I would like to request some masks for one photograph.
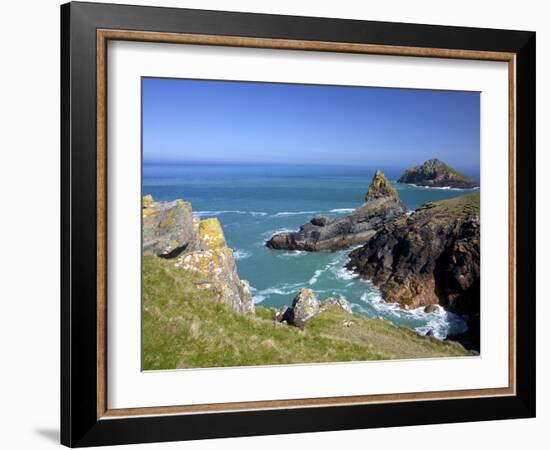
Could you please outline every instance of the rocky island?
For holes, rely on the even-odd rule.
[[[324,216],[315,216],[307,223],[301,226],[298,232],[284,232],[275,235],[266,242],[266,246],[273,249],[317,251],[327,250],[334,251],[367,242],[383,225],[392,221],[406,212],[406,208],[400,200],[398,194],[381,171],[377,169],[365,197],[365,203],[353,211],[350,215],[339,218]]]
[[[407,169],[403,175],[398,179],[398,183],[413,184],[417,186],[445,188],[450,188],[469,189],[479,187],[479,184],[465,175],[452,168],[439,159],[431,159],[420,165]]]
[[[143,370],[163,370],[185,368],[352,361],[471,355],[460,344],[440,341],[432,337],[423,336],[408,328],[396,326],[386,320],[366,317],[353,312],[344,298],[328,298],[321,302],[310,289],[300,289],[291,305],[279,309],[254,306],[248,283],[239,278],[231,248],[227,246],[220,222],[215,217],[202,220],[192,215],[191,203],[181,200],[160,203],[147,195],[143,201],[143,257],[142,340]]]
[[[480,241],[479,192],[448,200],[425,204],[409,216],[402,217],[384,227],[362,247],[351,252],[347,268],[372,281],[381,291],[386,301],[399,303],[404,308],[428,307],[439,305],[446,309],[469,317],[469,331],[465,336],[452,336],[469,348],[479,350],[480,276]]]

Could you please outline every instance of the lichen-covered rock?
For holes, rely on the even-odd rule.
[[[321,311],[331,306],[336,306],[340,308],[346,312],[352,314],[353,312],[350,305],[349,304],[346,299],[342,297],[338,298],[334,297],[328,297],[320,303],[320,307]]]
[[[414,184],[419,186],[434,187],[465,188],[474,188],[480,186],[475,181],[463,174],[452,168],[439,159],[432,159],[425,162],[421,165],[412,167],[406,170],[404,174],[399,178],[398,183]]]
[[[281,320],[288,322],[287,323],[298,327],[303,328],[306,322],[320,312],[319,302],[313,291],[307,288],[302,288],[293,300],[292,308],[287,308]]]
[[[365,199],[366,202],[371,201],[376,199],[391,196],[396,202],[400,200],[396,191],[391,185],[387,179],[384,175],[380,170],[376,170],[375,174],[366,194]]]
[[[208,250],[227,246],[221,224],[217,218],[209,218],[199,222],[198,234],[199,238],[199,245],[202,250]]]
[[[307,288],[302,288],[295,297],[291,307],[285,306],[276,311],[274,320],[281,323],[285,323],[303,328],[306,322],[319,313],[324,311],[331,307],[336,307],[351,315],[353,312],[348,302],[342,297],[338,298],[334,297],[329,297],[320,302],[313,291]]]
[[[232,250],[228,247],[224,246],[217,246],[219,247],[207,250],[202,250],[186,253],[178,257],[175,263],[175,267],[199,273],[204,282],[197,285],[199,288],[212,290],[219,301],[231,306],[236,312],[241,313],[254,312],[254,307],[250,287],[246,280],[241,280],[238,275]]]
[[[351,215],[339,218],[323,216],[314,216],[310,222],[301,226],[299,231],[278,233],[266,242],[266,246],[273,249],[316,251],[329,250],[338,250],[367,242],[384,224],[388,223],[405,214],[406,208],[399,199],[397,192],[392,187],[381,171],[377,170],[366,195],[366,203],[354,210]]]
[[[175,267],[198,273],[203,281],[197,284],[197,289],[210,289],[218,300],[230,306],[238,313],[254,312],[254,307],[250,287],[248,282],[239,278],[232,249],[227,247],[222,227],[217,217],[201,220],[197,217],[193,217],[190,203],[179,200],[168,202],[156,202],[151,195],[145,195],[143,199],[143,250],[164,258],[175,258]]]
[[[173,257],[185,250],[193,249],[196,242],[196,233],[194,229],[191,204],[182,200],[177,200],[169,202],[155,202],[150,194],[143,197],[142,221],[143,251],[152,253],[158,256],[165,257]]]

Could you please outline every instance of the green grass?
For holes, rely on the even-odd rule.
[[[173,262],[149,255],[143,257],[143,313],[142,318],[143,370],[187,368],[351,361],[447,356],[462,356],[470,354],[457,344],[441,342],[433,338],[424,337],[406,328],[396,327],[383,320],[366,318],[356,314],[350,315],[334,305],[307,322],[304,330],[286,325],[278,324],[272,320],[275,310],[257,307],[256,314],[240,315],[227,306],[216,301],[210,291],[197,288],[201,280],[196,274],[174,267]],[[351,321],[352,325],[348,327],[343,326],[343,321]]]
[[[438,201],[433,203],[437,209],[437,211],[446,214],[453,213],[470,215],[474,214],[479,216],[480,210],[480,195],[479,191],[474,193],[468,194],[456,197],[451,199]]]
[[[455,177],[464,181],[472,181],[472,179],[464,174],[453,168],[444,163],[442,163],[447,171],[448,171],[454,175]]]

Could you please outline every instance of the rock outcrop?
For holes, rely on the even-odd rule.
[[[347,301],[343,298],[330,297],[320,302],[313,291],[307,288],[302,288],[298,293],[294,299],[291,307],[286,306],[277,311],[274,319],[279,322],[285,322],[290,325],[293,325],[300,328],[304,327],[306,322],[329,307],[335,306],[349,314],[353,314],[351,308]]]
[[[320,309],[318,300],[313,291],[307,288],[302,288],[294,299],[291,307],[285,307],[278,316],[281,322],[286,321],[288,324],[303,328],[306,321],[318,314]]]
[[[435,187],[443,188],[443,187],[467,189],[472,188],[479,187],[479,184],[465,175],[457,171],[438,159],[431,159],[418,166],[407,169],[403,175],[398,180],[399,183],[413,184],[418,186]]]
[[[338,298],[334,297],[330,297],[321,302],[320,310],[322,311],[328,307],[331,306],[336,306],[343,310],[344,311],[352,315],[352,311],[351,307],[345,298],[342,297]]]
[[[154,254],[160,257],[174,259],[174,267],[199,274],[202,281],[197,285],[197,289],[206,289],[212,292],[219,301],[229,305],[238,313],[254,312],[254,307],[250,287],[248,282],[239,278],[237,271],[232,249],[227,246],[221,225],[217,218],[209,218],[202,221],[192,215],[191,203],[180,200],[176,200],[172,202],[155,202],[150,195],[143,198],[143,251]]]
[[[403,217],[384,227],[364,246],[351,252],[347,268],[354,271],[364,278],[369,279],[378,287],[387,301],[399,303],[402,307],[413,308],[438,304],[451,311],[479,320],[480,302],[480,252],[479,193],[475,193],[440,202],[425,204],[408,217]]]
[[[377,170],[365,197],[365,203],[353,211],[351,215],[339,218],[324,216],[315,216],[307,223],[301,226],[298,232],[284,232],[275,235],[266,242],[267,247],[275,249],[315,251],[330,250],[338,250],[366,242],[385,224],[391,222],[406,212],[406,208],[399,199],[398,194],[381,171]]]
[[[191,250],[195,242],[196,236],[194,220],[192,214],[192,208],[190,203],[179,199],[171,202],[160,202],[154,201],[151,195],[143,196],[142,209],[142,228],[143,250],[162,257],[173,257],[187,249]]]

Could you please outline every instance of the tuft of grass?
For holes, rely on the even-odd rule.
[[[230,307],[215,300],[213,293],[200,287],[202,279],[199,274],[174,267],[173,262],[150,255],[143,256],[142,343],[142,369],[148,370],[284,364],[392,359],[446,356],[463,356],[471,354],[459,345],[421,336],[409,329],[394,326],[385,320],[366,318],[357,314],[350,315],[337,306],[328,307],[308,322],[303,330],[290,326],[276,323],[273,319],[275,308],[256,307],[256,314],[241,315],[234,312]]]

